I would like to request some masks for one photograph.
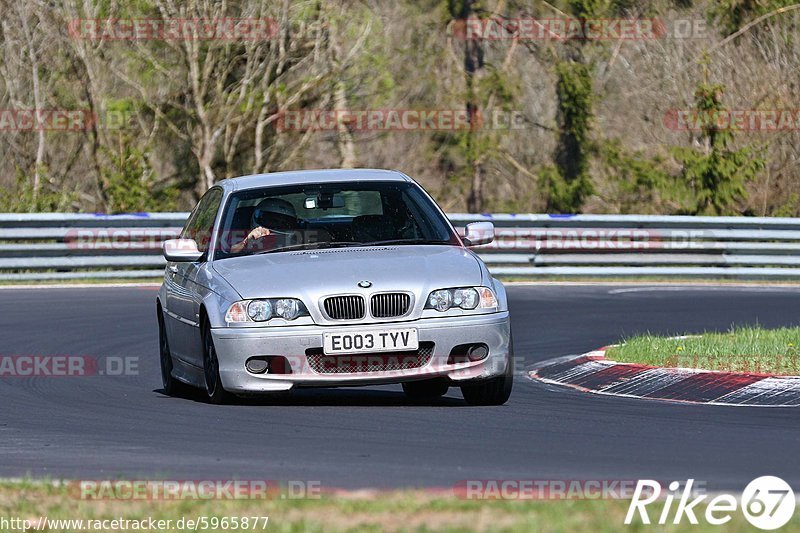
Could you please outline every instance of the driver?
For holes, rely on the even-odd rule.
[[[277,198],[268,198],[261,201],[254,210],[251,219],[251,227],[253,228],[241,242],[232,245],[231,252],[236,253],[246,250],[268,250],[275,247],[279,241],[288,241],[293,237],[298,226],[298,221],[294,206],[288,201]],[[264,239],[271,236],[273,239]]]

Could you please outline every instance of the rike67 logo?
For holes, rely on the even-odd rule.
[[[703,518],[707,524],[722,525],[730,521],[735,513],[741,512],[750,524],[762,530],[775,530],[787,524],[792,517],[795,509],[795,496],[791,487],[783,479],[773,476],[762,476],[751,481],[743,491],[739,500],[732,494],[719,494],[710,499],[708,494],[697,495],[694,489],[694,480],[689,478],[683,486],[677,480],[670,483],[665,492],[659,482],[652,480],[638,480],[624,523],[628,526],[638,520],[645,524],[655,523],[660,525],[689,523],[695,525],[699,523],[698,517]],[[705,505],[703,513],[700,507],[701,503]],[[655,510],[654,516],[649,514]]]

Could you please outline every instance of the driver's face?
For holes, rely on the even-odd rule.
[[[295,219],[286,215],[275,213],[267,212],[259,218],[258,222],[265,228],[279,230],[291,230],[295,228],[296,224]]]

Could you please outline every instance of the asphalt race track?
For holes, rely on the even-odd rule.
[[[691,478],[706,482],[709,489],[739,489],[759,475],[776,474],[795,486],[800,485],[800,409],[703,406],[597,396],[531,382],[520,367],[511,400],[504,407],[467,407],[456,388],[435,405],[409,405],[399,386],[299,391],[287,399],[217,407],[188,398],[171,398],[161,395],[153,289],[119,288],[0,289],[1,355],[67,355],[139,357],[138,376],[0,378],[0,476],[96,479],[130,478],[314,480],[326,487],[448,487],[464,479],[656,479],[664,481]],[[516,354],[529,366],[539,360],[584,352],[637,332],[682,333],[757,323],[770,327],[795,324],[800,320],[800,289],[767,288],[564,285],[510,286]]]

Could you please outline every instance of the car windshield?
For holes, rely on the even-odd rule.
[[[458,245],[459,241],[444,217],[427,195],[415,183],[396,181],[375,181],[270,187],[237,192],[230,195],[221,223],[215,259],[254,254],[336,247],[417,244],[441,244]]]

